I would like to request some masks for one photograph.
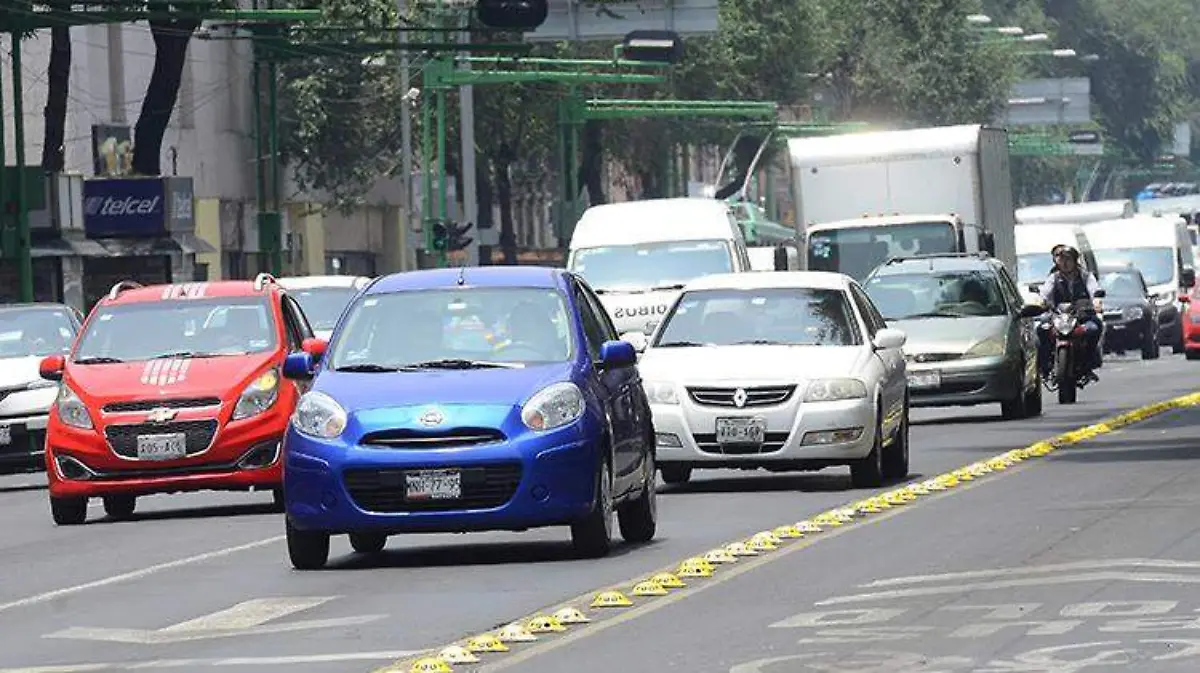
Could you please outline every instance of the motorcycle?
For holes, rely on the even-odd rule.
[[[1051,368],[1043,378],[1043,383],[1049,391],[1057,391],[1059,404],[1074,404],[1077,399],[1077,392],[1093,382],[1092,371],[1083,322],[1096,314],[1091,300],[1084,299],[1071,303],[1063,303],[1056,306],[1037,325],[1039,338],[1048,340],[1053,346]],[[1100,298],[1105,294],[1101,290],[1095,297]]]

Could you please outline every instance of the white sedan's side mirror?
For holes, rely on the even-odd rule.
[[[881,350],[902,348],[906,342],[906,335],[903,331],[892,328],[883,328],[878,331],[874,337],[873,344],[875,348]]]
[[[641,352],[645,350],[649,340],[647,336],[643,332],[637,331],[632,331],[623,334],[619,337],[623,340],[631,344],[637,352]]]

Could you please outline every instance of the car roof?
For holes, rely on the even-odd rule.
[[[536,266],[489,266],[434,269],[397,273],[379,278],[366,291],[370,295],[404,291],[427,290],[458,287],[531,287],[551,289],[560,289],[567,271],[559,268]]]
[[[710,198],[678,197],[602,204],[589,207],[581,216],[571,235],[570,246],[571,250],[619,245],[636,245],[657,243],[723,240],[734,240],[740,236],[740,230],[731,218],[729,205],[723,201]]]
[[[163,284],[144,286],[130,286],[120,291],[113,297],[111,292],[104,297],[101,302],[106,305],[117,305],[165,301],[175,299],[197,299],[264,296],[264,290],[269,291],[270,283],[260,287],[257,282],[246,280],[230,280],[228,281],[200,282],[176,284]]]
[[[0,304],[0,311],[17,310],[43,310],[47,311],[58,310],[73,310],[69,306],[61,303],[49,302],[31,302],[24,303]]]
[[[875,276],[881,276],[897,274],[910,274],[916,272],[944,272],[994,270],[1002,264],[994,258],[975,255],[929,255],[905,258],[894,258],[876,268],[870,275]]]
[[[742,290],[795,288],[800,289],[817,289],[846,290],[853,281],[850,277],[839,273],[820,271],[762,271],[754,272],[712,274],[694,280],[685,286],[685,291],[728,289]]]
[[[371,279],[365,276],[335,275],[322,275],[318,276],[299,276],[278,278],[276,282],[286,290],[298,290],[322,288],[360,288],[369,283]]]

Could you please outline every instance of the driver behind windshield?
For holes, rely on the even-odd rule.
[[[565,349],[565,343],[558,335],[558,329],[553,318],[545,308],[531,301],[522,301],[512,308],[506,320],[508,340],[499,350],[528,351],[533,355],[529,360],[548,361],[556,361],[566,359],[568,355]]]

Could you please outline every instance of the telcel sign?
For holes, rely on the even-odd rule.
[[[190,180],[182,185],[169,184],[170,178],[147,178],[143,179],[93,179],[85,181],[83,197],[85,232],[90,237],[101,238],[148,237],[161,236],[173,228],[168,220],[176,219],[180,207],[170,208],[168,202],[173,189],[181,192],[181,197],[187,200],[187,224],[191,224],[190,210],[191,192]],[[168,218],[169,211],[173,217]]]

